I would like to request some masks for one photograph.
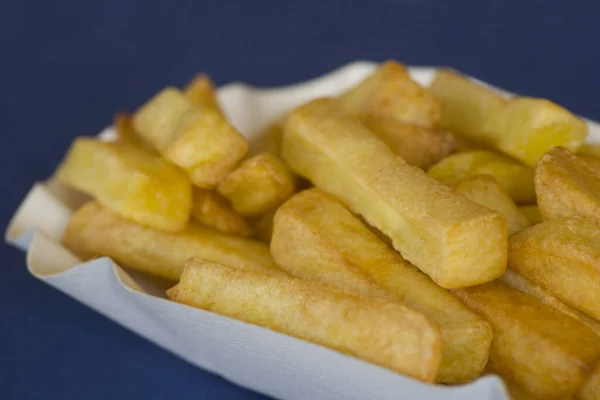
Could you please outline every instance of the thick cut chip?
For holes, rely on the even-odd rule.
[[[276,210],[268,212],[259,217],[255,224],[254,229],[255,229],[257,238],[266,243],[270,243],[272,237],[273,227],[273,221]]]
[[[468,307],[488,320],[493,327],[494,335],[490,351],[489,362],[490,368],[515,383],[528,393],[540,399],[562,399],[574,393],[584,382],[600,355],[600,338],[590,329],[583,324],[561,312],[541,304],[537,299],[513,289],[500,282],[496,281],[479,286],[454,290],[454,292]]]
[[[454,191],[466,197],[470,200],[502,214],[506,218],[508,235],[511,236],[530,226],[528,219],[521,213],[514,202],[502,188],[494,177],[487,175],[479,175],[464,180],[460,182],[454,187]]]
[[[593,170],[596,174],[600,174],[600,158],[593,156],[582,154],[578,154],[578,158],[583,159],[581,160],[585,161],[589,168]]]
[[[598,144],[584,143],[579,149],[577,153],[580,155],[592,156],[593,157],[600,158],[600,144]]]
[[[500,95],[464,76],[448,70],[440,70],[429,89],[442,101],[442,115],[440,126],[453,132],[497,149],[533,167],[546,151],[555,146],[560,146],[575,150],[581,146],[587,135],[587,124],[565,109],[547,100],[521,97],[506,100]]]
[[[387,61],[377,68],[377,70],[357,85],[337,98],[341,105],[350,112],[360,115],[366,115],[378,118],[390,118],[397,121],[419,125],[424,127],[431,128],[436,124],[440,117],[441,107],[439,100],[427,90],[411,79],[407,69],[401,64],[395,61]]]
[[[530,223],[530,225],[534,225],[543,221],[539,209],[536,205],[529,205],[527,206],[521,206],[519,207],[519,211],[527,218]]]
[[[116,113],[113,124],[116,130],[117,136],[117,141],[121,141],[145,151],[156,154],[156,149],[139,135],[136,131],[133,125],[133,119],[131,115],[124,113]]]
[[[509,265],[517,272],[537,284],[569,305],[600,321],[600,220],[593,218],[563,218],[543,222],[521,232],[510,240],[509,251]]]
[[[595,171],[584,161],[568,150],[563,148],[553,148],[539,161],[535,175],[535,186],[538,199],[538,207],[544,220],[566,217],[593,217],[600,218],[600,175]]]
[[[310,189],[294,196],[280,207],[275,216],[271,252],[275,261],[284,271],[299,278],[318,281],[363,295],[377,297],[401,303],[421,312],[439,326],[442,334],[442,359],[437,382],[457,383],[471,381],[480,375],[487,361],[492,335],[491,327],[485,320],[470,311],[448,292],[438,286],[384,243],[340,203],[334,198],[317,189]]]
[[[165,158],[184,169],[188,174],[193,184],[201,188],[209,189],[214,187],[234,169],[246,154],[248,150],[248,142],[237,130],[230,125],[218,111],[210,108],[205,108],[180,126],[178,130],[177,138],[164,153]]]
[[[92,201],[85,205],[74,214],[67,227],[63,242],[75,254],[85,260],[99,256],[106,256],[128,267],[168,279],[178,280],[188,259],[195,256],[216,262],[224,263],[237,268],[266,272],[272,271],[282,273],[271,258],[268,247],[262,243],[221,233],[213,229],[190,223],[183,232],[173,233],[161,232],[142,226],[119,217]]]
[[[364,297],[316,283],[285,276],[245,271],[218,264],[192,259],[187,265],[179,284],[167,292],[173,300],[267,328],[333,349],[423,381],[432,382],[436,376],[441,356],[441,343],[440,334],[436,326],[420,313],[402,305],[372,298]]]
[[[56,176],[59,182],[95,197],[100,204],[118,214],[141,224],[161,230],[172,231],[182,230],[188,222],[190,216],[192,199],[191,186],[187,178],[180,170],[158,157],[124,143],[110,143],[88,138],[78,138],[74,143],[57,171]]]
[[[454,151],[456,144],[454,138],[451,134],[444,131],[437,131],[416,125],[404,123],[391,118],[380,118],[366,117],[362,119],[366,126],[391,148],[393,152],[400,156],[409,164],[424,169],[429,167]]]
[[[185,116],[194,113],[197,109],[183,94],[179,89],[172,87],[167,87],[157,94],[137,110],[133,117],[133,125],[135,129],[144,139],[155,147],[159,152],[164,153],[176,138],[181,121],[186,119]]]
[[[205,74],[198,74],[188,83],[184,89],[184,95],[190,102],[201,109],[210,108],[217,111],[221,114],[224,115],[222,110],[218,102],[214,85],[209,76]]]
[[[253,216],[267,212],[277,207],[294,193],[295,179],[292,173],[279,157],[266,151],[250,158],[241,163],[239,167],[225,178],[218,186],[217,191],[229,200],[236,211],[242,215]]]
[[[595,367],[584,383],[576,393],[576,398],[579,400],[596,400],[600,399],[600,362],[597,362]]]
[[[252,236],[253,230],[247,221],[233,210],[227,200],[223,198],[215,192],[195,188],[193,192],[192,218],[202,225],[214,228],[222,232],[235,234],[243,236]]]
[[[600,322],[599,322],[579,311],[571,307],[538,285],[529,280],[510,268],[508,268],[500,279],[509,286],[519,291],[534,297],[544,304],[550,307],[562,312],[586,325],[598,335],[600,336]]]
[[[506,266],[507,231],[504,217],[455,193],[449,188],[428,177],[421,169],[408,165],[356,119],[342,114],[332,99],[317,99],[295,110],[287,120],[283,140],[283,155],[288,164],[299,174],[307,178],[317,187],[337,197],[354,212],[363,216],[367,221],[392,239],[394,247],[408,260],[430,276],[439,285],[449,288],[480,284],[496,278],[502,274]]]
[[[453,185],[464,179],[479,175],[491,175],[499,182],[502,187],[516,203],[535,203],[534,171],[530,168],[508,158],[486,150],[476,150],[451,155],[443,159],[428,170],[429,176],[445,184]]]

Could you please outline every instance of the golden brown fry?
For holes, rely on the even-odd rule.
[[[510,399],[515,400],[540,400],[529,394],[516,384],[514,382],[497,372],[492,370],[488,364],[485,369],[483,375],[494,375],[499,376],[502,380],[510,396]],[[573,397],[569,397],[568,400],[569,400]]]
[[[236,211],[242,215],[253,216],[267,212],[277,207],[294,193],[295,180],[293,174],[279,157],[268,152],[264,152],[246,160],[234,171],[225,178],[217,187],[218,192],[229,200]]]
[[[590,156],[598,158],[600,158],[600,144],[596,143],[584,143],[578,150],[578,155],[583,155]]]
[[[429,167],[454,151],[456,143],[453,137],[450,133],[443,131],[437,131],[415,125],[404,123],[391,118],[382,118],[366,117],[362,119],[366,126],[391,148],[393,152],[400,156],[409,164],[424,169]]]
[[[460,182],[454,187],[454,191],[466,197],[470,200],[500,213],[505,217],[507,224],[507,229],[509,237],[530,226],[528,219],[521,213],[514,202],[502,188],[498,182],[494,177],[487,175],[478,175],[464,180]]]
[[[133,124],[133,120],[131,115],[124,113],[117,113],[114,118],[113,125],[115,127],[117,135],[117,141],[123,141],[130,145],[145,151],[156,154],[156,149],[141,137],[135,130]]]
[[[479,376],[487,360],[492,334],[491,328],[487,322],[470,311],[448,292],[438,286],[384,243],[334,198],[317,189],[311,189],[295,195],[280,207],[275,216],[271,250],[273,258],[280,267],[293,276],[304,279],[315,280],[364,295],[377,297],[401,303],[421,312],[439,326],[442,334],[442,360],[437,381],[447,383],[467,382]]]
[[[557,147],[550,150],[539,162],[535,174],[535,186],[538,199],[538,207],[544,220],[566,217],[593,217],[600,218],[600,175],[591,169],[588,164],[567,149]]]
[[[517,272],[543,288],[571,306],[600,321],[600,220],[592,218],[563,218],[543,222],[521,232],[510,240],[509,251],[509,264]]]
[[[600,322],[597,321],[571,307],[539,286],[508,267],[504,274],[500,279],[506,284],[514,289],[534,297],[544,304],[552,308],[562,312],[584,324],[589,328],[593,330],[596,334],[600,336]]]
[[[74,214],[69,223],[63,240],[66,247],[83,259],[89,259],[98,256],[107,256],[120,263],[131,268],[169,279],[178,280],[183,269],[186,260],[195,255],[216,262],[222,262],[237,268],[266,272],[272,271],[283,273],[272,260],[267,246],[262,243],[224,234],[209,228],[191,223],[180,233],[169,233],[153,230],[121,218],[98,205],[92,202],[85,205]]]
[[[532,169],[501,155],[485,150],[472,151],[459,153],[446,157],[428,170],[429,176],[445,184],[453,185],[464,179],[479,175],[492,175],[516,203],[530,203],[535,202],[534,173]]]
[[[153,228],[169,231],[178,231],[183,229],[189,220],[191,208],[191,187],[189,181],[180,170],[158,157],[124,143],[110,143],[88,138],[80,138],[75,140],[56,173],[57,180],[66,185],[95,197],[103,206],[124,217]]]
[[[217,99],[215,88],[213,83],[208,75],[204,74],[198,74],[185,86],[184,91],[185,97],[193,104],[201,109],[210,108],[217,111],[222,115],[224,114]]]
[[[487,319],[494,329],[494,336],[490,351],[489,364],[492,369],[516,384],[532,396],[547,400],[562,399],[572,394],[581,386],[600,355],[600,339],[592,330],[569,316],[542,304],[535,298],[517,291],[497,281],[474,287],[460,289],[453,291],[467,306]]]
[[[357,120],[342,114],[332,99],[317,99],[295,110],[287,120],[283,140],[283,155],[290,166],[299,174],[308,178],[316,186],[337,197],[353,211],[359,214],[393,240],[394,247],[441,286],[449,288],[479,284],[496,278],[502,274],[506,265],[506,223],[501,215],[455,194],[452,190],[430,178],[419,168],[408,165]]]
[[[264,139],[264,150],[280,157],[281,153],[281,144],[283,132],[283,119],[279,119],[268,126],[261,134]]]
[[[203,225],[214,228],[222,232],[246,236],[253,236],[253,230],[247,221],[233,210],[226,200],[215,192],[195,188],[193,192],[192,218]]]
[[[527,218],[530,223],[530,225],[534,225],[543,221],[539,210],[537,206],[535,205],[530,205],[528,206],[521,206],[519,207],[519,211]]]
[[[255,225],[255,229],[257,238],[264,242],[268,244],[270,243],[272,237],[273,225],[273,220],[276,209],[266,213],[261,216],[257,221]]]
[[[248,143],[244,137],[224,119],[220,113],[210,108],[205,108],[187,122],[180,125],[176,139],[164,153],[165,158],[186,170],[193,184],[201,188],[209,189],[214,187],[234,169],[246,154],[248,150]]]
[[[578,157],[579,158],[586,162],[589,168],[593,170],[596,174],[600,174],[600,158],[593,156],[583,154],[579,154]]]
[[[366,115],[377,118],[388,118],[398,121],[431,128],[436,124],[440,117],[441,107],[439,100],[424,88],[410,78],[408,71],[403,65],[395,61],[387,61],[379,66],[376,71],[338,98],[339,102],[346,110],[359,115]]]
[[[580,400],[596,400],[600,398],[600,362],[597,362],[594,368],[587,378],[583,385],[579,389],[576,394],[576,398]]]
[[[443,109],[440,126],[497,149],[533,167],[546,151],[555,146],[561,146],[574,150],[579,148],[587,135],[587,124],[565,109],[547,100],[522,97],[518,97],[508,100],[464,76],[449,70],[440,70],[429,89],[442,101]]]
[[[245,271],[214,263],[192,259],[187,265],[179,284],[167,292],[173,300],[261,326],[333,349],[423,381],[431,382],[436,376],[441,356],[441,340],[437,327],[418,312],[401,305],[371,298],[363,297],[315,283],[284,276]]]

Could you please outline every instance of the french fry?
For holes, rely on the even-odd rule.
[[[508,268],[500,279],[506,284],[514,289],[534,297],[547,306],[562,312],[567,315],[579,321],[595,332],[600,337],[600,322],[593,319],[583,313],[576,310],[548,292],[528,279],[524,277],[510,268]]]
[[[124,113],[117,113],[114,118],[113,125],[115,127],[117,135],[117,141],[121,141],[145,151],[156,154],[156,149],[141,137],[135,130],[133,124],[133,120],[131,115]]]
[[[521,206],[519,207],[519,211],[527,218],[530,223],[530,225],[534,225],[538,223],[542,222],[542,218],[539,209],[536,205],[529,205],[527,206]]]
[[[589,328],[569,316],[542,304],[535,298],[515,290],[500,282],[496,281],[482,285],[453,291],[470,309],[478,313],[490,322],[494,330],[494,336],[490,351],[489,364],[492,369],[516,384],[529,394],[540,399],[562,399],[573,394],[584,382],[600,355],[600,338]]]
[[[539,162],[535,174],[535,186],[538,199],[538,207],[544,220],[566,217],[593,217],[600,218],[600,175],[591,169],[588,164],[567,149],[557,147],[550,150]]]
[[[496,179],[489,175],[479,175],[463,180],[454,186],[454,191],[473,201],[501,214],[505,217],[507,224],[507,229],[509,237],[530,226],[528,219],[521,213],[514,202],[502,188]]]
[[[382,118],[366,117],[361,120],[373,132],[392,149],[392,151],[404,159],[408,164],[416,166],[425,170],[455,150],[456,144],[454,138],[450,133],[443,131],[438,131],[398,121],[391,118]]]
[[[402,305],[360,296],[315,283],[284,276],[245,271],[214,263],[193,259],[189,261],[179,283],[166,293],[173,300],[257,325],[327,347],[426,382],[431,382],[436,376],[441,356],[441,340],[438,328],[420,313]]]
[[[271,251],[274,260],[283,270],[295,277],[317,281],[361,294],[401,303],[421,312],[439,326],[442,336],[442,359],[437,381],[447,383],[458,383],[470,381],[479,376],[487,361],[492,335],[491,328],[487,322],[469,310],[448,292],[438,286],[384,243],[352,214],[336,199],[317,189],[311,189],[295,195],[280,207],[275,215]]]
[[[581,160],[585,161],[589,168],[593,170],[596,174],[600,174],[600,158],[594,156],[583,154],[578,154],[578,158],[583,159]]]
[[[509,265],[517,272],[571,306],[595,319],[600,321],[600,220],[593,218],[563,218],[554,220],[545,221],[523,231],[511,238],[509,246]]]
[[[395,61],[387,61],[379,66],[377,70],[357,85],[338,97],[338,100],[343,107],[350,112],[361,116],[366,115],[378,118],[390,118],[398,121],[422,126],[428,128],[432,128],[440,118],[441,108],[439,100],[416,82],[411,79],[406,68],[401,64]]]
[[[580,155],[592,156],[598,158],[600,158],[600,144],[596,143],[592,144],[593,143],[583,143],[581,147],[578,149],[577,154]]]
[[[580,400],[596,400],[600,398],[600,362],[597,362],[593,370],[589,375],[584,383],[579,389],[576,394],[576,398]]]
[[[254,231],[247,221],[233,210],[226,200],[215,192],[194,188],[193,193],[192,218],[202,225],[214,228],[222,232],[246,236],[252,236]]]
[[[185,170],[193,184],[204,189],[211,189],[235,168],[248,151],[248,144],[244,137],[226,121],[220,111],[210,107],[205,107],[201,109],[193,104],[178,90],[174,88],[167,88],[162,91],[144,105],[135,113],[133,121],[135,129],[161,153],[166,159]]]
[[[295,179],[292,173],[281,159],[277,156],[267,152],[263,152],[242,162],[239,167],[218,184],[217,190],[220,194],[229,200],[236,212],[246,216],[255,216],[269,211],[278,206],[294,193]]]
[[[276,209],[266,213],[259,217],[254,226],[256,233],[258,239],[268,244],[270,243],[272,237],[273,225],[273,221]]]
[[[172,233],[157,231],[126,220],[103,208],[94,201],[80,208],[72,217],[67,227],[63,242],[75,254],[85,260],[98,256],[107,256],[126,266],[161,277],[173,280],[178,280],[183,270],[186,260],[194,256],[198,256],[216,262],[222,262],[237,268],[264,272],[283,273],[272,260],[267,246],[262,243],[221,233],[212,229],[191,223],[182,232]]]
[[[207,108],[211,108],[217,111],[222,115],[224,114],[220,105],[217,99],[215,88],[213,83],[208,75],[204,74],[198,74],[184,87],[184,96],[194,105],[202,109]]]
[[[286,120],[282,151],[285,159],[295,172],[307,178],[317,187],[337,197],[354,212],[363,216],[367,221],[392,239],[394,246],[405,258],[427,274],[442,287],[451,288],[480,284],[496,278],[502,274],[506,265],[506,224],[503,216],[470,201],[430,178],[419,168],[408,165],[357,120],[341,113],[333,100],[324,98],[313,101],[295,110]]]
[[[520,387],[512,381],[503,376],[497,372],[491,369],[488,364],[485,369],[484,375],[494,375],[499,376],[502,380],[507,390],[511,400],[540,400],[533,396],[532,396],[526,392]],[[573,399],[571,395],[568,399],[569,400]]]
[[[567,110],[547,100],[522,97],[518,97],[508,100],[464,76],[449,70],[439,70],[429,89],[442,101],[442,117],[439,126],[489,146],[493,146],[499,150],[533,167],[546,151],[555,146],[561,146],[575,151],[581,146],[587,135],[587,124]]]
[[[450,155],[431,167],[428,171],[429,176],[445,184],[454,185],[464,179],[479,175],[492,175],[516,203],[524,203],[529,204],[535,202],[534,173],[532,169],[501,155],[485,150],[474,150]]]
[[[180,231],[187,225],[191,210],[191,186],[187,178],[180,170],[158,157],[124,143],[110,143],[88,138],[78,138],[74,142],[55,174],[58,181],[70,187],[95,197],[100,204],[121,216],[147,226],[166,231]]]

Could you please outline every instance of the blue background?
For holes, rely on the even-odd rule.
[[[160,88],[169,84],[181,85],[199,71],[208,72],[219,85],[237,79],[261,86],[288,84],[316,76],[356,59],[384,60],[392,57],[413,65],[449,65],[508,90],[551,99],[587,117],[600,120],[599,92],[600,30],[597,1],[480,1],[417,0],[311,1],[153,1],[107,0],[21,1],[3,0],[0,4],[0,112],[2,127],[0,212],[4,226],[34,181],[48,177],[75,135],[94,134],[109,123],[116,110],[132,110]],[[254,399],[263,398],[190,366],[30,277],[25,271],[23,254],[3,245],[0,278],[0,397],[6,399],[107,399],[135,398],[158,399]]]

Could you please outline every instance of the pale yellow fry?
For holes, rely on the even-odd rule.
[[[440,102],[427,90],[411,79],[405,66],[393,60],[382,64],[370,75],[357,85],[341,95],[338,99],[341,105],[347,110],[355,114],[394,119],[394,120],[418,125],[429,128],[433,127],[440,118],[441,110]]]
[[[576,309],[590,316],[595,319],[600,320],[600,220],[593,218],[564,218],[542,222],[521,232],[510,240],[509,249],[509,264],[514,270]]]
[[[469,310],[448,292],[438,286],[384,243],[334,198],[317,189],[310,189],[294,196],[280,207],[275,216],[271,250],[274,259],[280,267],[293,276],[317,281],[368,296],[372,296],[402,303],[421,312],[438,325],[441,331],[443,345],[441,363],[437,382],[458,383],[470,381],[479,376],[487,360],[492,336],[491,328],[487,322]]]
[[[178,169],[160,158],[126,143],[110,143],[88,138],[80,138],[75,140],[56,173],[56,179],[61,183],[95,197],[100,204],[122,216],[147,226],[167,231],[180,231],[187,225],[191,210],[191,186],[186,176]]]
[[[407,123],[398,121],[391,118],[384,118],[366,117],[362,119],[363,123],[383,141],[399,156],[403,158],[408,164],[424,169],[428,168],[455,150],[456,144],[454,138],[450,133],[443,131],[438,131]]]
[[[243,236],[252,236],[254,231],[247,221],[240,215],[235,212],[227,201],[215,192],[195,188],[193,192],[192,218],[202,225],[214,228],[222,232],[235,234]]]
[[[242,215],[253,216],[267,212],[277,207],[294,193],[295,179],[292,173],[282,160],[277,156],[268,152],[263,152],[242,162],[239,167],[225,178],[217,187],[217,191],[231,202],[234,209]]]
[[[178,280],[184,267],[185,261],[191,257],[198,256],[216,262],[222,262],[237,268],[267,272],[273,271],[283,273],[276,265],[270,256],[268,247],[262,243],[224,234],[209,228],[191,223],[184,231],[177,233],[167,233],[150,229],[121,218],[93,202],[85,205],[74,214],[69,223],[63,240],[66,247],[84,260],[99,256],[107,256],[128,267],[172,280]]]
[[[514,202],[502,188],[498,182],[494,177],[487,175],[479,175],[464,180],[460,182],[454,187],[454,191],[466,197],[470,200],[500,213],[505,217],[507,224],[507,229],[509,237],[530,226],[528,219],[521,213]]]
[[[445,184],[453,185],[464,179],[479,175],[492,175],[516,203],[524,203],[529,204],[535,202],[534,173],[532,169],[506,157],[487,150],[474,150],[450,155],[431,167],[428,171],[429,176]]]
[[[217,99],[215,88],[213,83],[209,76],[201,73],[196,75],[184,88],[184,94],[189,101],[196,106],[202,108],[211,108],[217,111],[221,114],[224,115],[221,107]]]
[[[506,100],[498,94],[466,77],[454,72],[443,69],[438,72],[430,87],[431,91],[442,101],[443,109],[440,125],[450,131],[462,134],[468,138],[493,147],[533,167],[546,151],[555,146],[562,146],[575,151],[581,146],[588,133],[587,124],[567,110],[547,100],[521,97]]]
[[[597,172],[590,168],[588,164],[567,149],[557,147],[550,150],[539,162],[535,174],[535,186],[538,199],[538,207],[544,220],[566,217],[593,217],[600,218],[600,176]]]
[[[126,113],[117,113],[114,118],[113,125],[116,131],[118,141],[123,141],[137,148],[156,154],[156,150],[153,146],[143,139],[135,129],[133,125],[133,119],[131,115]]]
[[[193,258],[187,265],[179,284],[167,292],[173,300],[261,326],[333,349],[423,381],[432,382],[436,375],[441,357],[441,339],[437,327],[418,312],[402,305],[355,295],[315,283],[284,276],[245,271]]]
[[[393,240],[394,247],[407,259],[427,274],[442,287],[450,288],[480,284],[496,278],[502,274],[506,265],[506,224],[503,216],[470,201],[430,178],[419,168],[408,165],[357,120],[343,114],[332,99],[317,99],[295,110],[287,120],[283,140],[283,156],[296,173],[308,178],[315,186],[337,197],[354,212],[359,214]]]
[[[563,399],[572,394],[583,384],[594,364],[600,355],[600,338],[589,328],[563,313],[546,306],[533,297],[512,289],[501,282],[497,281],[474,287],[459,289],[453,291],[467,306],[487,319],[494,329],[494,337],[490,351],[489,364],[492,369],[516,384],[529,394],[540,399]]]

